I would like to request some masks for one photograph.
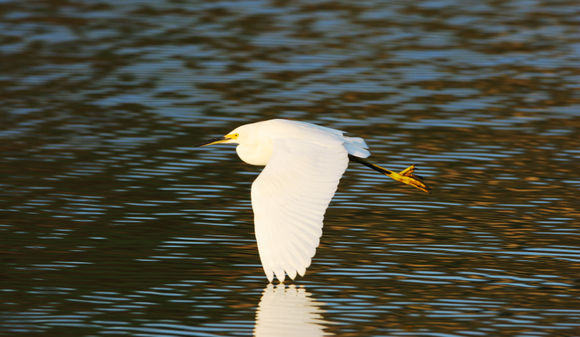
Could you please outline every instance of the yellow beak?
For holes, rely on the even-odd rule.
[[[211,145],[227,142],[227,141],[231,140],[231,139],[225,136],[221,137],[219,137],[212,139],[207,142],[200,144],[197,145],[197,147],[199,147]]]
[[[205,146],[222,143],[228,142],[234,140],[236,140],[239,136],[239,134],[237,133],[226,134],[225,136],[212,139],[208,142],[197,145],[197,147]]]

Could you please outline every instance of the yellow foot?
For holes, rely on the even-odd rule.
[[[391,171],[389,176],[393,179],[401,182],[415,187],[425,192],[429,193],[430,189],[423,181],[422,177],[414,175],[415,165],[412,165],[407,168],[399,173]]]

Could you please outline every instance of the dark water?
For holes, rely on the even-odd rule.
[[[580,132],[580,17],[576,1],[230,1],[5,1],[0,1],[0,228],[1,290],[0,334],[8,336],[247,336],[580,336]],[[399,170],[414,162],[435,191],[430,196],[351,164],[326,215],[324,232],[318,252],[304,279],[269,287],[259,263],[253,232],[249,187],[260,169],[241,163],[231,147],[194,148],[200,141],[223,134],[240,124],[277,117],[298,119],[348,131],[367,139],[375,162]]]

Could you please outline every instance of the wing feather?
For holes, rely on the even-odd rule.
[[[298,138],[273,139],[273,151],[271,159],[252,185],[252,205],[254,213],[255,231],[261,261],[266,275],[271,282],[275,276],[283,283],[286,273],[293,280],[298,273],[301,277],[309,266],[317,248],[322,232],[324,214],[337,188],[340,179],[348,164],[348,154],[341,139],[329,136],[325,141],[311,142]]]

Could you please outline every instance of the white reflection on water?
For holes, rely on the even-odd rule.
[[[254,336],[330,336],[330,333],[324,331],[325,327],[329,322],[325,321],[322,316],[323,310],[319,307],[322,304],[313,299],[311,294],[302,287],[296,288],[293,284],[286,287],[283,283],[276,286],[269,284],[264,290],[256,312],[256,320],[254,332]]]

